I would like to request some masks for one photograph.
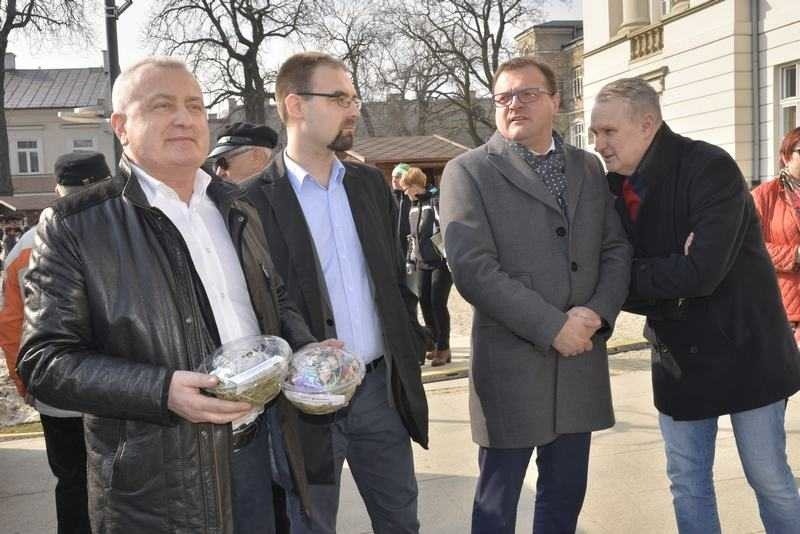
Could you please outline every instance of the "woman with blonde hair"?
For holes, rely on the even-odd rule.
[[[441,241],[438,212],[439,190],[434,185],[427,186],[427,177],[423,171],[416,167],[410,167],[400,180],[401,187],[412,203],[409,213],[408,251],[406,257],[407,269],[409,273],[417,272],[419,276],[419,298],[426,326],[431,330],[435,343],[434,350],[429,352],[426,357],[432,361],[431,366],[441,366],[451,361],[451,353],[449,344],[450,330],[450,317],[447,307],[449,293],[452,286],[452,278],[444,256]]]

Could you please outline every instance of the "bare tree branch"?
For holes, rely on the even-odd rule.
[[[191,66],[212,99],[212,105],[232,97],[240,99],[244,102],[246,120],[262,124],[266,117],[266,106],[272,94],[267,88],[273,76],[264,68],[264,55],[268,52],[270,43],[301,33],[305,18],[314,0],[155,0],[146,34],[155,52],[182,55]]]

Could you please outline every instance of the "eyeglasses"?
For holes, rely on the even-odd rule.
[[[531,87],[495,94],[492,96],[495,106],[501,108],[512,105],[515,97],[519,103],[526,104],[538,101],[542,95],[553,95],[554,93],[539,87]]]
[[[362,106],[362,100],[355,96],[350,96],[342,92],[337,91],[332,93],[306,92],[294,93],[300,96],[313,96],[324,97],[334,99],[339,106],[346,109],[353,105],[356,110],[360,110]]]

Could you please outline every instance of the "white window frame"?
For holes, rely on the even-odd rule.
[[[44,168],[42,138],[36,135],[32,135],[20,132],[10,137],[9,142],[11,149],[10,153],[12,165],[12,173],[24,176],[44,174]],[[35,172],[30,170],[30,157],[27,156],[28,170],[23,172],[20,168],[19,163],[19,156],[20,152],[29,153],[36,153],[37,156],[38,168]],[[36,149],[25,149],[19,150],[19,142],[36,142]]]
[[[800,60],[794,63],[782,65],[778,67],[778,90],[779,112],[778,122],[780,126],[779,139],[782,139],[785,134],[792,129],[800,125]],[[794,69],[794,96],[789,96],[786,94],[785,73],[792,68]],[[794,124],[788,124],[786,120],[787,109],[794,108]]]
[[[577,119],[571,123],[570,128],[570,143],[574,146],[578,148],[586,148],[585,128],[585,124],[583,119]]]
[[[572,68],[572,95],[574,99],[581,99],[583,96],[583,65],[579,65]]]

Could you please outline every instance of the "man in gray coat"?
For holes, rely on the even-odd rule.
[[[585,493],[591,432],[614,425],[607,359],[606,342],[627,293],[632,250],[622,228],[597,157],[565,144],[552,127],[559,103],[555,75],[550,67],[530,57],[519,57],[500,65],[494,79],[497,131],[487,143],[449,162],[442,179],[441,210],[447,256],[458,291],[474,306],[470,384],[470,409],[473,439],[478,443],[480,472],[473,508],[472,533],[513,533],[521,487],[533,449],[537,448],[538,477],[534,521],[535,533],[574,532]]]

